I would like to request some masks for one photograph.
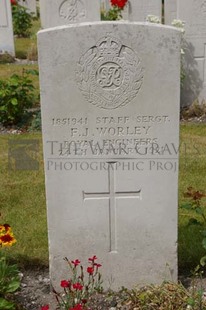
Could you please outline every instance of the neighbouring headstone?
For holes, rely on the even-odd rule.
[[[131,287],[139,283],[158,283],[167,279],[177,280],[177,207],[178,173],[180,62],[180,32],[174,28],[160,25],[122,22],[114,22],[90,23],[73,25],[40,31],[38,36],[43,136],[47,202],[50,261],[50,273],[53,286],[59,286],[59,281],[65,277],[66,266],[62,260],[66,256],[70,259],[79,258],[83,263],[92,255],[96,254],[103,265],[104,286],[116,289],[122,286]]]
[[[174,19],[177,19],[177,0],[165,0],[164,3],[164,23],[168,25],[172,25],[171,24]]]
[[[123,18],[130,21],[146,21],[148,15],[152,15],[157,16],[161,21],[162,15],[162,0],[129,0],[128,3],[125,8],[123,14]]]
[[[101,9],[105,10],[104,11],[106,10],[107,11],[111,8],[110,1],[108,0],[100,0],[100,5]]]
[[[184,50],[185,54],[184,59],[184,68],[186,77],[184,82],[184,86],[181,93],[181,105],[186,106],[192,104],[194,100],[199,99],[200,104],[204,100],[206,100],[206,0],[178,0],[177,5],[177,18],[185,22],[185,39]]]
[[[46,28],[75,23],[93,21],[100,21],[100,0],[40,0],[40,13],[42,28]]]
[[[122,16],[124,20],[135,21],[146,21],[148,15],[152,15],[157,16],[161,21],[162,15],[162,1],[160,0],[129,0],[124,9],[122,13]],[[101,0],[102,7],[108,10],[112,7],[110,1],[111,0]]]
[[[37,11],[36,0],[18,0],[18,3],[22,6],[23,6],[27,9],[28,13],[32,13],[35,17],[37,15]]]
[[[12,18],[11,9],[11,5],[10,0],[0,0],[0,53],[4,53],[7,52],[13,56],[15,55],[14,43],[13,32]]]

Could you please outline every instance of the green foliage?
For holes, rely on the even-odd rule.
[[[122,13],[121,15],[122,10],[123,9],[121,9],[117,6],[113,6],[110,10],[106,12],[107,11],[101,11],[101,20],[107,21],[111,21],[120,20],[122,17]]]
[[[29,74],[38,74],[36,70],[27,70],[23,69],[22,75],[13,74],[9,79],[5,80],[0,80],[0,122],[5,125],[17,124],[22,121],[23,117],[27,113],[26,109],[31,108],[35,100],[34,91],[34,87],[32,81],[29,77]]]
[[[130,309],[143,310],[169,310],[167,309],[176,310],[185,309],[202,310],[206,310],[206,303],[202,300],[203,291],[199,290],[189,291],[184,288],[183,285],[170,282],[165,282],[160,285],[149,285],[142,288],[138,289],[129,290],[125,288],[122,288],[121,297],[123,294],[125,301],[124,303],[131,305]]]
[[[181,208],[191,211],[195,212],[197,216],[199,216],[202,221],[201,221],[194,217],[191,217],[188,222],[188,225],[199,225],[203,227],[201,230],[202,237],[202,241],[201,242],[202,246],[206,251],[206,214],[205,207],[203,203],[203,200],[206,196],[203,192],[196,190],[192,187],[189,187],[186,193],[184,193],[185,198],[189,199],[189,202],[181,205]],[[200,263],[203,267],[205,265],[206,257],[206,256],[203,256],[200,261]]]
[[[37,111],[37,112],[33,114],[33,118],[31,122],[31,126],[29,127],[29,131],[40,131],[41,129],[41,111]]]
[[[12,8],[12,14],[13,24],[14,34],[15,34],[20,37],[29,37],[31,33],[30,28],[31,30],[32,24],[32,19],[33,19],[32,15],[27,12],[27,9],[19,5],[13,5]]]
[[[15,305],[11,301],[7,300],[7,294],[12,293],[14,293],[20,286],[20,281],[18,273],[18,270],[16,265],[9,265],[7,262],[5,257],[3,256],[4,257],[0,257],[0,310],[11,310],[15,309]]]

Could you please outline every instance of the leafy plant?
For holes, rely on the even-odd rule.
[[[31,14],[26,11],[28,10],[24,7],[17,4],[16,5],[12,5],[12,15],[14,34],[15,34],[20,37],[29,37],[31,33],[30,28],[31,30],[32,24],[32,20],[33,18]]]
[[[128,1],[129,0],[110,0],[112,8],[108,11],[101,11],[101,19],[104,20],[108,20],[112,21],[121,19],[122,17],[122,12]]]
[[[14,293],[20,286],[20,281],[17,266],[8,264],[5,257],[0,257],[0,310],[4,310],[9,309],[13,310],[15,307],[14,303],[8,300],[7,298],[7,294]]]
[[[18,124],[23,118],[26,112],[26,109],[31,108],[35,100],[34,91],[34,87],[32,81],[29,77],[29,74],[38,74],[37,70],[27,70],[23,69],[22,75],[13,74],[8,80],[0,80],[0,122],[5,125]]]
[[[197,219],[194,217],[190,218],[189,223],[187,224],[192,225],[190,224],[197,225],[203,225],[203,228],[201,232],[203,237],[202,241],[202,245],[205,250],[206,250],[206,221],[205,206],[202,201],[206,196],[206,194],[201,191],[196,190],[192,187],[190,187],[186,190],[188,191],[184,193],[184,197],[190,200],[189,203],[184,203],[186,204],[181,205],[181,209],[182,208],[189,210],[193,210],[198,216],[201,216],[202,220],[202,222],[201,222]],[[202,257],[200,262],[203,267],[206,263],[206,256],[205,256],[203,257]]]
[[[90,258],[89,257],[88,261],[90,265],[87,268],[87,275],[85,278],[84,270],[83,266],[79,264],[82,263],[77,259],[70,262],[66,257],[65,259],[72,274],[72,277],[68,280],[62,280],[60,284],[63,289],[63,293],[59,293],[54,289],[53,289],[58,305],[58,309],[67,310],[79,310],[88,309],[87,306],[90,297],[96,292],[102,292],[102,283],[101,274],[99,273],[99,269],[102,265],[96,262],[97,258],[98,257],[94,256]],[[46,305],[47,306],[43,306],[41,310],[48,310],[50,306]]]

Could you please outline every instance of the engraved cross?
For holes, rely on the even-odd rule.
[[[117,253],[117,243],[116,236],[117,232],[116,215],[116,199],[132,198],[141,199],[141,189],[140,189],[136,191],[128,191],[122,192],[116,191],[115,176],[115,168],[116,164],[115,162],[111,162],[109,163],[108,164],[108,177],[109,191],[107,192],[84,192],[83,190],[83,198],[85,202],[85,200],[96,199],[107,199],[109,202],[109,221],[110,243],[110,252],[113,253]]]

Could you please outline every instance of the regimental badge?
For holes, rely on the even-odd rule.
[[[122,44],[119,39],[115,38],[112,36],[108,35],[99,40],[96,45],[92,47],[85,53],[81,57],[77,66],[77,82],[80,89],[87,101],[98,107],[105,109],[115,109],[126,105],[137,95],[141,87],[143,80],[143,69],[139,58],[132,48]]]
[[[65,19],[69,21],[76,22],[86,17],[86,13],[84,1],[82,0],[64,0],[61,4],[59,10],[59,14],[62,19]]]

